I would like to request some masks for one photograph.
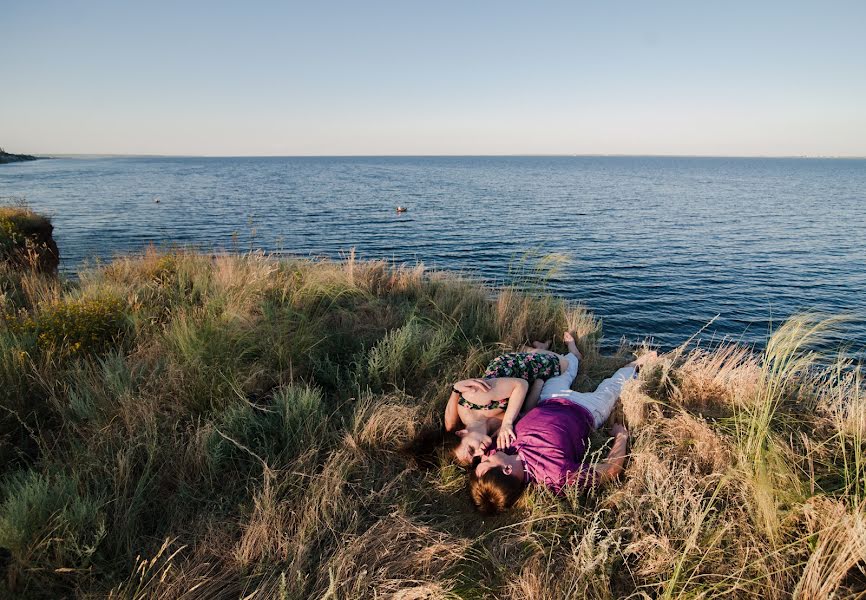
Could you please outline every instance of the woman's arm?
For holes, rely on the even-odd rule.
[[[475,378],[473,379],[461,380],[454,384],[453,390],[461,394],[471,392],[484,393],[489,392],[492,388],[490,382],[483,379]]]
[[[501,424],[497,440],[498,447],[504,448],[511,444],[516,438],[513,429],[513,425],[523,405],[529,387],[526,380],[513,378],[500,378],[496,380],[496,385],[494,391],[498,391],[501,394],[508,393],[509,400],[508,405]]]
[[[456,431],[461,423],[458,412],[458,403],[459,395],[456,391],[452,391],[445,409],[444,422],[446,431],[451,432]]]
[[[472,391],[482,393],[489,392],[491,388],[490,383],[482,379],[470,379],[468,380],[461,380],[454,384],[450,397],[446,405],[444,418],[446,431],[450,432],[458,429],[462,423],[459,416],[458,407],[458,402],[460,394],[466,393]]]

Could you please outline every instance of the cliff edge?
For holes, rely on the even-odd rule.
[[[53,226],[48,218],[38,214],[25,207],[0,207],[0,263],[5,264],[17,269],[31,267],[42,272],[56,272],[59,262],[59,251],[53,236]]]

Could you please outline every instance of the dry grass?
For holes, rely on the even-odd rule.
[[[517,265],[517,285],[495,290],[465,278],[374,262],[277,261],[260,254],[215,257],[152,251],[84,271],[76,285],[36,273],[0,269],[0,461],[0,546],[7,551],[0,593],[25,598],[533,598],[857,598],[866,594],[866,459],[866,399],[860,366],[841,361],[830,366],[813,348],[838,323],[807,315],[784,324],[763,353],[730,344],[709,348],[685,346],[665,355],[623,391],[621,412],[633,433],[628,467],[619,484],[586,496],[573,491],[560,498],[536,489],[508,515],[482,520],[470,509],[460,469],[444,462],[427,471],[400,451],[422,428],[438,423],[452,380],[479,373],[491,356],[530,340],[556,338],[566,327],[576,334],[585,357],[576,387],[589,390],[632,355],[626,348],[613,357],[598,354],[601,325],[588,311],[544,294],[545,275],[557,261],[538,269]],[[109,297],[122,313],[122,327],[105,342],[68,350],[81,338],[100,334],[103,323],[83,315],[73,328],[54,317]],[[20,325],[52,322],[58,334],[47,337]],[[598,435],[593,450],[603,455],[605,438]]]

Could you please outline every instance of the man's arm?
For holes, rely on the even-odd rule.
[[[612,433],[614,436],[614,443],[605,461],[599,463],[593,468],[600,479],[600,483],[606,483],[613,480],[622,472],[626,456],[628,437],[629,437],[627,429],[622,424],[617,424],[612,427]]]

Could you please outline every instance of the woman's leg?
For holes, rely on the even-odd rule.
[[[539,400],[541,391],[544,384],[544,380],[537,379],[533,383],[528,392],[520,413],[525,414],[535,407]]]
[[[534,348],[530,348],[524,345],[524,352],[528,353],[541,354],[553,355],[560,356],[556,352],[545,349]]]
[[[526,346],[527,351],[542,350],[549,350],[553,340],[549,340],[545,342],[533,341],[530,346]]]
[[[554,397],[566,397],[573,392],[570,387],[577,375],[579,367],[579,362],[578,357],[573,354],[567,354],[566,359],[568,364],[567,368],[561,375],[548,379],[543,385],[540,396],[540,400],[543,400]]]
[[[526,352],[540,354],[544,354],[558,357],[560,362],[560,373],[564,373],[568,370],[567,355],[562,355],[552,351],[548,350],[551,342],[542,343],[540,342],[533,342],[535,348],[524,347]],[[571,354],[576,355],[579,361],[583,358],[576,346],[574,338],[570,332],[566,331],[563,336],[563,340],[566,344]]]

